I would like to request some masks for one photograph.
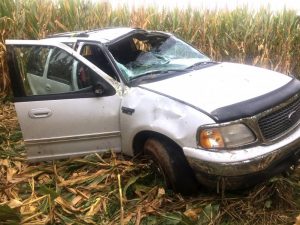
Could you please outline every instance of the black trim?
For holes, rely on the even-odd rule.
[[[232,121],[238,119],[249,117],[253,116],[266,110],[274,107],[287,100],[296,94],[300,92],[300,80],[294,79],[285,85],[273,91],[258,97],[234,104],[216,109],[211,114],[215,119],[219,123]]]
[[[22,96],[18,96],[14,98],[14,102],[25,102],[36,101],[55,100],[66,99],[85,98],[90,98],[105,97],[112,96],[116,94],[116,92],[115,90],[110,88],[108,90],[107,87],[103,86],[105,90],[103,94],[100,96],[96,96],[93,90],[93,88],[92,86],[75,92],[62,93],[54,94],[40,95]]]
[[[126,114],[131,115],[135,112],[135,109],[130,108],[126,107],[121,107],[121,109],[122,113]]]
[[[212,117],[212,115],[202,109],[195,106],[186,102],[173,97],[163,93],[149,89],[145,87],[140,86],[136,86],[138,87],[145,90],[161,95],[168,98],[176,101],[189,106],[192,108],[196,109],[196,110],[201,112],[213,120],[216,121],[214,117]]]
[[[8,45],[7,46],[7,62],[9,70],[10,79],[11,81],[11,85],[14,97],[21,97],[26,95],[23,83],[21,78],[20,77],[20,72],[18,64],[15,62],[17,62],[14,50],[12,46]]]

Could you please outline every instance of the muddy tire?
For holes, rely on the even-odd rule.
[[[197,193],[199,189],[199,185],[195,177],[194,173],[190,167],[181,149],[175,144],[169,141],[162,138],[150,138],[145,142],[144,149],[144,153],[148,158],[152,159],[154,163],[157,167],[157,171],[161,172],[164,179],[167,187],[172,189],[176,192],[180,193],[184,195],[191,195]]]

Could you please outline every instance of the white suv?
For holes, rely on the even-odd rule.
[[[16,109],[27,151],[29,161],[49,160],[111,150],[132,156],[144,154],[151,157],[165,177],[166,183],[176,191],[183,193],[191,193],[198,189],[198,183],[208,186],[221,182],[229,188],[247,186],[273,175],[279,173],[297,163],[299,157],[300,129],[299,125],[300,113],[300,83],[297,79],[275,72],[251,66],[229,63],[219,63],[213,61],[185,42],[168,33],[127,28],[115,28],[56,34],[43,40],[6,40],[7,56]]]

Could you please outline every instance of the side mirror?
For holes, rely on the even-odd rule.
[[[103,95],[105,91],[104,87],[103,86],[100,82],[96,82],[93,86],[93,89],[95,96],[99,97]]]

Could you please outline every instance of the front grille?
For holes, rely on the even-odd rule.
[[[289,104],[260,118],[258,121],[259,126],[261,131],[263,135],[266,140],[270,140],[279,136],[283,134],[291,128],[299,121],[300,117],[300,98],[297,98],[296,100]]]

